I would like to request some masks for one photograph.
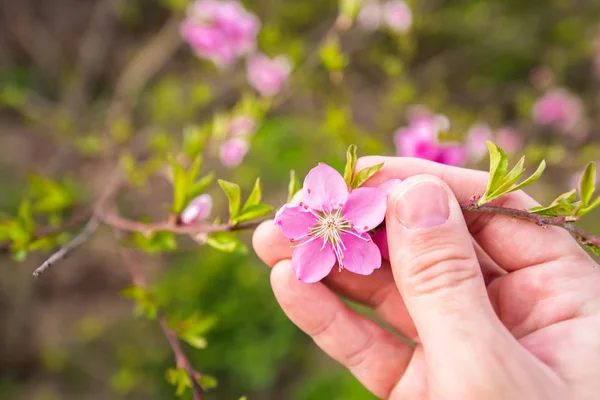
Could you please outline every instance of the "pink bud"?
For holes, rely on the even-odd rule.
[[[263,96],[269,97],[278,93],[283,87],[287,80],[292,68],[291,62],[286,56],[281,56],[271,59],[263,54],[257,54],[249,59],[247,65],[247,77],[249,84]]]
[[[221,146],[220,153],[220,158],[223,165],[227,167],[232,168],[236,167],[241,164],[246,154],[249,150],[249,143],[245,140],[241,138],[235,138],[224,141]]]
[[[383,5],[383,18],[388,27],[393,31],[397,33],[407,33],[411,28],[413,19],[411,10],[405,2],[401,0],[390,0]]]
[[[374,31],[380,28],[381,24],[382,16],[382,8],[378,1],[367,0],[362,6],[357,17],[357,22],[359,26],[365,30],[370,31]]]
[[[486,143],[488,141],[492,141],[492,131],[489,125],[483,123],[479,123],[475,125],[468,131],[466,141],[466,150],[470,159],[476,162],[480,160],[487,155],[488,151]]]
[[[512,128],[508,127],[504,127],[499,129],[496,136],[496,144],[508,153],[513,153],[519,151],[523,146],[523,140],[520,135],[518,131]]]
[[[183,211],[180,216],[181,222],[185,225],[192,225],[198,221],[205,220],[209,216],[212,209],[212,197],[207,194],[202,194],[193,199]]]
[[[229,128],[229,133],[231,137],[242,137],[251,135],[255,132],[256,128],[256,121],[251,117],[247,115],[242,114],[235,117],[230,121]]]

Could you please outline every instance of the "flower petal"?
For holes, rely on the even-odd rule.
[[[319,281],[329,274],[335,264],[336,259],[329,243],[321,251],[322,245],[322,240],[314,240],[304,245],[295,248],[292,254],[292,266],[299,280],[306,283],[313,283]]]
[[[382,228],[375,230],[374,234],[372,235],[372,239],[379,249],[383,259],[389,260],[389,249],[387,239],[387,231],[384,225]]]
[[[380,251],[377,245],[371,240],[369,235],[364,232],[361,236],[368,240],[363,240],[355,236],[345,232],[342,236],[342,240],[346,248],[344,252],[343,267],[351,272],[362,275],[369,275],[376,269],[381,268],[382,259]]]
[[[276,214],[274,221],[280,228],[284,237],[290,239],[294,239],[306,235],[311,227],[315,226],[317,222],[316,217],[301,206],[287,203]]]
[[[362,187],[352,191],[349,195],[348,199],[345,204],[343,210],[344,217],[352,224],[357,232],[362,233],[371,230],[380,224],[384,220],[387,207],[387,195],[385,191],[378,188],[370,187]]]
[[[342,176],[333,168],[325,164],[320,164],[310,170],[304,181],[303,188],[303,202],[310,208],[321,211],[329,211],[336,208],[341,204],[344,204],[348,196],[348,189]]]

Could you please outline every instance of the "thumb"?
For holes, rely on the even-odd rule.
[[[484,340],[491,342],[502,327],[491,306],[479,264],[458,202],[444,182],[433,176],[421,175],[409,178],[397,186],[389,200],[386,222],[391,265],[397,284],[418,332],[420,341],[428,354],[437,354],[448,362],[448,352],[465,345],[479,352]]]

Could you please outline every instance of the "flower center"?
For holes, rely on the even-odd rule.
[[[323,243],[321,249],[324,250],[328,242],[330,244],[338,262],[340,270],[343,268],[344,251],[347,250],[342,238],[342,233],[350,234],[364,241],[370,241],[355,232],[350,220],[347,220],[343,214],[341,207],[329,212],[316,212],[304,206],[308,210],[317,218],[317,224],[309,228],[309,233],[291,241],[296,242],[307,237],[309,239],[291,247],[297,247],[322,238]]]

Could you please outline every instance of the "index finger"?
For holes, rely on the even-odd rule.
[[[512,271],[530,266],[537,265],[561,258],[587,256],[567,231],[555,226],[540,227],[528,221],[502,215],[477,212],[463,212],[470,232],[473,237],[491,258],[507,271]],[[357,162],[356,170],[384,162],[383,168],[367,182],[367,186],[376,186],[393,178],[404,179],[414,175],[425,174],[437,176],[451,188],[459,202],[468,202],[475,196],[483,195],[487,185],[488,173],[469,169],[454,167],[414,158],[372,156],[360,158]],[[517,191],[503,196],[491,203],[496,206],[520,209],[526,209],[539,205],[535,200],[523,192]]]

